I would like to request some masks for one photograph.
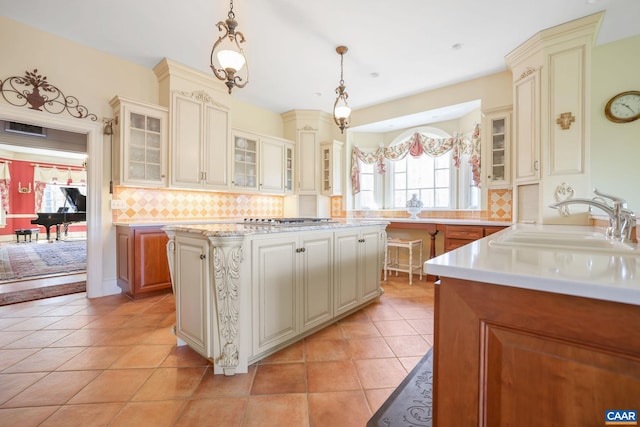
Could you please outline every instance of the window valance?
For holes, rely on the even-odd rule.
[[[55,166],[51,167],[47,167],[36,164],[34,167],[34,179],[35,201],[35,212],[40,212],[42,207],[44,191],[47,184],[62,184],[78,186],[83,186],[87,184],[87,174],[85,169],[79,170],[75,170],[70,168],[66,169],[59,169]]]
[[[87,175],[86,170],[60,169],[56,167],[48,167],[37,165],[34,166],[34,182],[74,185],[86,185],[87,181]]]
[[[481,149],[480,126],[476,125],[474,131],[466,136],[457,134],[452,137],[444,138],[432,138],[417,131],[405,141],[386,147],[380,147],[374,152],[364,152],[354,146],[352,153],[351,175],[353,194],[360,193],[359,170],[359,161],[368,164],[376,163],[378,173],[383,175],[386,171],[385,159],[396,161],[404,159],[408,153],[413,157],[419,157],[426,154],[432,157],[438,157],[452,150],[454,165],[460,168],[461,161],[460,156],[467,153],[470,157],[468,162],[471,166],[473,181],[476,186],[480,186],[480,153]]]

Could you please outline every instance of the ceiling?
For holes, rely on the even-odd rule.
[[[234,89],[233,96],[243,101],[280,113],[295,109],[311,109],[331,112],[340,75],[340,57],[334,49],[340,44],[350,48],[344,57],[344,78],[351,108],[357,109],[506,70],[504,56],[537,32],[606,9],[596,45],[640,34],[640,0],[459,0],[447,1],[425,0],[326,0],[318,1],[284,0],[235,0],[234,7],[238,28],[246,37],[245,50],[250,72],[249,84],[244,89]],[[0,12],[6,17],[151,68],[166,57],[210,74],[209,51],[218,36],[217,22],[227,18],[229,2],[208,0],[112,0],[100,2],[81,0],[0,0]]]

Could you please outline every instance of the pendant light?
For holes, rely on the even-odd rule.
[[[334,121],[341,131],[341,133],[344,133],[344,129],[349,127],[350,121],[351,108],[349,107],[347,102],[348,94],[346,91],[346,86],[344,85],[343,72],[343,61],[344,55],[349,49],[345,46],[338,46],[335,51],[341,56],[340,65],[340,80],[339,85],[336,89],[337,97],[334,104],[333,115]]]
[[[233,87],[244,88],[248,82],[248,67],[243,49],[240,44],[246,42],[242,32],[236,31],[237,23],[233,9],[233,0],[231,0],[227,19],[216,24],[219,31],[224,31],[212,47],[210,59],[210,66],[215,76],[220,80],[224,81],[228,89],[228,93],[231,94]],[[245,69],[245,78],[241,77],[238,72]]]

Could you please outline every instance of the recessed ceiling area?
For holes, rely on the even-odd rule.
[[[404,116],[393,118],[378,122],[350,128],[350,131],[357,132],[384,133],[412,127],[461,118],[471,112],[481,108],[481,100],[475,100],[467,102]]]

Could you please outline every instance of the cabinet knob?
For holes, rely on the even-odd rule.
[[[204,254],[202,254],[199,256],[201,260],[202,260],[206,259],[206,255]]]

